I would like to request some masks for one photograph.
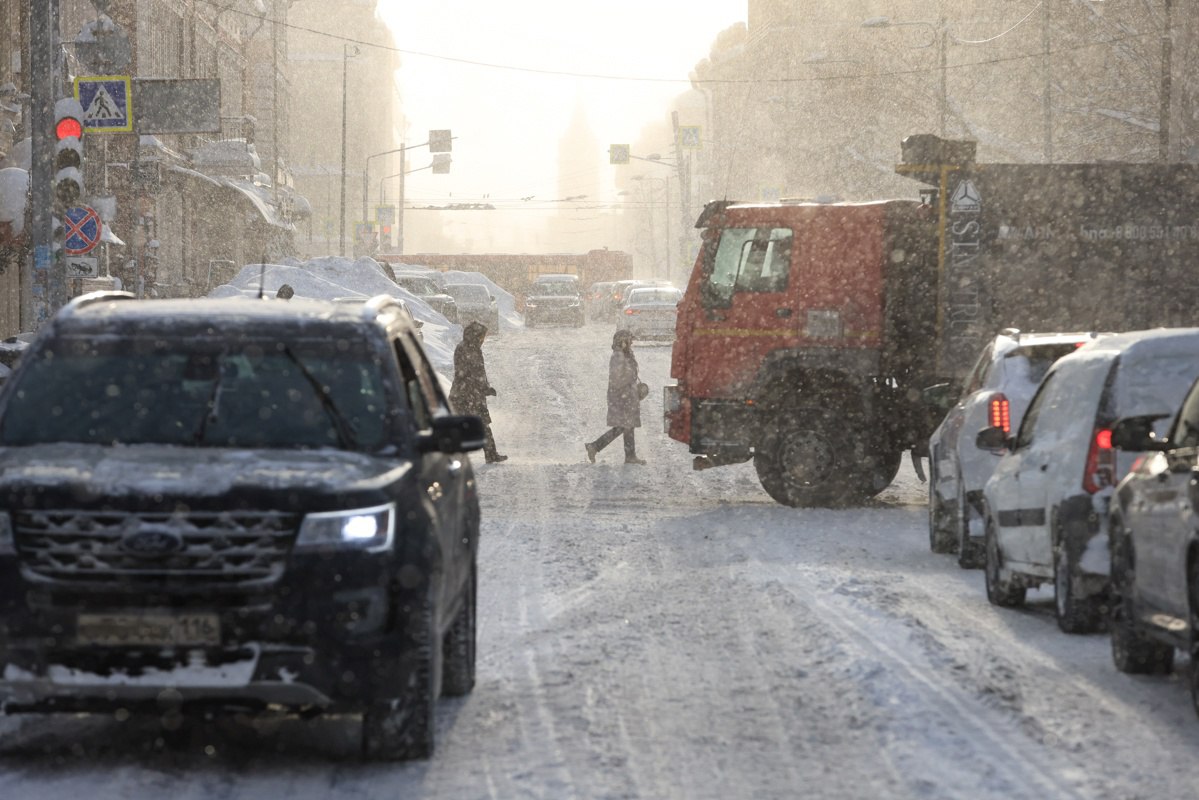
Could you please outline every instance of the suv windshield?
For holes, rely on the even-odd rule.
[[[346,339],[302,339],[289,341],[240,339],[234,344],[162,337],[97,341],[92,337],[63,337],[39,353],[17,380],[0,425],[0,444],[14,446],[61,442],[96,444],[162,444],[209,447],[378,449],[388,442],[388,414],[381,365],[363,344]]]
[[[1026,382],[1035,385],[1040,382],[1053,364],[1059,359],[1077,350],[1081,343],[1054,343],[1056,344],[1033,345],[1017,348],[1004,357],[1008,369],[1017,371],[1009,374],[1013,377],[1023,377]]]
[[[578,286],[574,282],[568,281],[549,281],[545,282],[539,282],[534,284],[532,294],[543,296],[579,296],[579,291]]]

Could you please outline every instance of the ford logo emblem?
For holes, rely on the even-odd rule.
[[[136,557],[148,558],[163,557],[180,552],[184,546],[183,538],[179,534],[164,526],[143,526],[124,535],[120,542],[121,549],[125,552]]]

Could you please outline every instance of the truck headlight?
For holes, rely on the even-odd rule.
[[[295,545],[297,549],[349,549],[370,552],[381,552],[391,548],[395,534],[396,508],[394,502],[382,506],[333,512],[311,513],[304,517]]]

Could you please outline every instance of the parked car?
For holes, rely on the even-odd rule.
[[[483,447],[481,420],[453,415],[403,307],[385,295],[360,304],[315,301],[255,302],[237,298],[135,301],[130,293],[86,294],[67,305],[40,332],[0,395],[0,693],[0,713],[141,710],[178,718],[194,707],[213,711],[268,707],[362,717],[364,755],[385,759],[427,757],[433,749],[437,694],[464,695],[474,687],[479,508],[467,452]]]
[[[452,323],[459,323],[459,317],[456,302],[453,297],[441,289],[434,279],[425,276],[400,273],[395,278],[396,284],[419,298]]]
[[[1007,328],[986,345],[968,376],[957,400],[930,438],[929,511],[930,549],[936,553],[957,553],[960,567],[977,568],[983,565],[982,489],[999,459],[999,452],[979,448],[974,440],[979,429],[995,424],[1008,433],[1018,428],[1025,411],[1042,378],[1055,361],[1095,338],[1095,333],[1025,333]],[[932,388],[926,395],[942,393],[959,394],[946,385]]]
[[[498,336],[500,332],[500,318],[497,301],[484,285],[471,283],[449,283],[444,286],[444,291],[454,299],[458,313],[458,322],[464,326],[472,322],[479,322],[486,326],[490,335]]]
[[[525,297],[525,327],[532,327],[549,322],[568,323],[578,328],[586,323],[586,312],[581,294],[578,278],[573,275],[543,275],[535,279]]]
[[[985,486],[985,577],[989,601],[1000,606],[1022,605],[1027,589],[1052,580],[1055,591],[1055,610],[1059,628],[1070,633],[1094,630],[1102,624],[1107,598],[1109,568],[1107,514],[1112,491],[1140,453],[1113,450],[1112,426],[1122,417],[1151,415],[1163,421],[1174,412],[1199,372],[1199,329],[1159,329],[1103,337],[1054,363],[1042,381],[1014,438],[995,425],[982,430],[976,439],[980,448],[1007,449]],[[1164,435],[1167,422],[1159,422],[1156,434]]]
[[[585,295],[585,301],[588,319],[594,321],[610,320],[612,316],[611,295],[615,282],[606,281],[594,283],[590,286]]]
[[[617,318],[617,329],[630,331],[635,339],[657,339],[674,340],[677,317],[677,307],[682,298],[681,291],[672,287],[639,287],[631,290],[626,302]]]
[[[1199,383],[1192,386],[1166,436],[1153,434],[1159,422],[1157,414],[1122,419],[1113,427],[1112,442],[1118,452],[1146,453],[1117,487],[1110,511],[1112,615],[1110,625],[1112,659],[1117,669],[1126,673],[1169,673],[1172,669],[1176,647],[1191,656],[1191,667],[1187,672],[1195,711],[1199,714],[1199,667],[1195,665],[1199,640],[1199,536],[1195,521],[1199,503],[1199,488],[1194,477],[1199,466]]]

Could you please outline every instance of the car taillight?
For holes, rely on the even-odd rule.
[[[1011,430],[1010,408],[1010,404],[1007,398],[1001,394],[997,394],[991,400],[989,406],[989,419],[990,427],[1001,428],[1005,434],[1010,434]]]
[[[638,313],[636,309],[628,308],[630,309],[625,309],[624,313],[627,315],[632,315]]]
[[[1095,431],[1088,453],[1082,484],[1084,491],[1093,494],[1106,487],[1114,485],[1115,469],[1115,455],[1112,445],[1112,430],[1100,428]]]

